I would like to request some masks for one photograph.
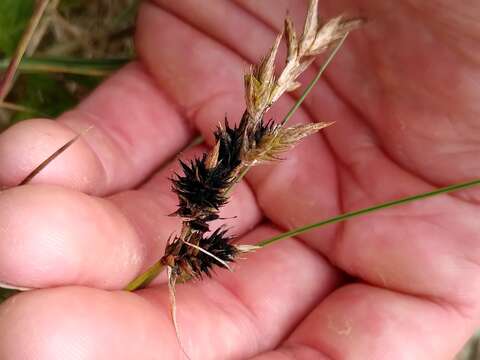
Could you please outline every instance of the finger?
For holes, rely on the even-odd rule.
[[[137,190],[117,194],[106,200],[64,188],[42,185],[18,187],[0,193],[0,268],[0,282],[18,286],[38,288],[70,284],[86,285],[110,289],[121,289],[136,275],[161,257],[167,240],[172,233],[180,229],[180,218],[167,216],[176,210],[177,200],[172,194],[168,180],[179,167],[175,160],[171,166],[166,168]],[[231,234],[239,236],[260,221],[261,217],[250,190],[244,185],[239,185],[221,217],[232,217],[235,213],[244,215],[230,221]],[[186,153],[185,159],[201,153],[206,148],[196,148]]]
[[[177,100],[183,99],[183,106],[194,115],[192,120],[206,137],[214,126],[223,116],[224,109],[235,109],[233,119],[239,119],[244,107],[239,80],[245,67],[243,59],[228,48],[178,18],[180,5],[161,2],[162,6],[175,8],[175,16],[168,14],[165,10],[146,4],[141,12],[137,40],[140,56],[162,87],[168,90]],[[328,150],[328,146],[320,136],[313,136],[285,155],[288,160],[252,170],[248,179],[257,197],[258,202],[263,211],[276,223],[286,228],[295,227],[317,219],[339,213],[339,205],[337,196],[338,186],[334,161]],[[236,25],[226,29],[228,33],[233,33],[233,28],[242,29],[248,27],[242,22],[247,13],[240,11],[230,11],[228,20]],[[294,103],[287,97],[280,101],[277,107],[271,110],[272,117],[281,118]],[[264,51],[270,46],[267,40],[273,37],[273,32],[264,32],[251,44],[263,43]],[[303,122],[309,121],[305,114],[300,109],[296,115],[296,121]],[[209,23],[216,24],[220,21],[216,10],[209,19]],[[167,46],[160,52],[153,46],[155,41],[160,41]],[[329,229],[321,234],[325,237],[330,237],[335,233],[335,229]],[[151,37],[152,29],[169,29],[165,31],[158,31],[155,37]],[[194,48],[195,56],[187,56],[186,51]],[[169,64],[168,71],[165,67],[154,64]],[[190,19],[186,13],[182,11],[182,16]],[[296,196],[292,196],[292,188]],[[199,85],[203,91],[198,91]],[[189,79],[184,82],[180,79]]]
[[[137,235],[129,222],[110,202],[61,187],[48,185],[30,185],[11,189],[0,193],[0,227],[2,231],[0,237],[0,282],[30,288],[48,287],[64,284],[86,284],[108,288],[117,288],[128,281],[139,270],[142,251],[141,245],[137,240]]]
[[[109,193],[130,187],[139,183],[150,173],[186,145],[192,135],[192,131],[165,96],[153,83],[141,65],[133,63],[118,72],[97,89],[74,110],[63,115],[56,122],[39,119],[19,123],[0,135],[0,165],[3,171],[0,177],[0,183],[5,186],[12,186],[17,184],[39,164],[77,134],[83,134],[79,140],[52,162],[33,179],[32,183],[44,183],[60,185],[98,195]]]
[[[467,6],[463,4],[440,1],[435,4],[420,2],[405,6],[399,5],[392,9],[384,2],[371,1],[363,9],[364,13],[374,21],[348,43],[345,52],[348,56],[340,56],[336,63],[338,71],[330,76],[331,84],[348,100],[352,106],[370,125],[378,135],[379,142],[391,158],[403,167],[435,185],[445,185],[479,176],[479,166],[471,166],[472,159],[479,154],[477,118],[480,110],[471,104],[478,104],[478,82],[471,80],[479,77],[478,54],[471,49],[472,33],[477,31],[476,26],[461,16],[467,13],[474,17],[480,15],[480,6]],[[329,3],[328,12],[337,11],[345,6],[356,6],[351,0]],[[441,88],[439,92],[432,93],[430,89]],[[471,197],[478,200],[478,191]],[[455,84],[455,86],[441,86],[446,83]],[[360,83],[362,88],[351,85]]]
[[[440,305],[430,301],[369,286],[359,284],[344,287],[334,292],[309,315],[279,349],[254,358],[256,360],[291,359],[330,359],[334,358],[347,359],[453,359],[461,347],[475,329],[475,321],[470,318],[465,318],[454,309]]]
[[[245,358],[275,346],[308,311],[311,307],[337,284],[338,278],[334,270],[316,254],[294,240],[288,240],[277,247],[258,252],[239,262],[234,273],[222,272],[220,282],[209,280],[177,286],[177,312],[182,341],[192,359],[216,359]],[[17,296],[0,306],[0,331],[5,334],[0,340],[0,353],[4,358],[43,359],[61,358],[66,360],[82,358],[109,359],[155,358],[159,357],[171,359],[182,358],[169,314],[168,295],[166,286],[141,291],[137,295],[117,292],[111,293],[85,288],[68,287],[36,291]],[[245,240],[249,242],[272,234],[272,229],[264,228],[255,231]],[[301,262],[303,271],[291,271]],[[131,346],[121,345],[132,342]]]

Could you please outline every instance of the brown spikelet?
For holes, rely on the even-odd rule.
[[[302,139],[320,130],[333,124],[333,123],[323,123],[312,123],[285,128],[278,126],[271,127],[261,139],[261,141],[244,156],[244,161],[252,165],[255,165],[262,162],[272,161],[281,159],[280,155],[296,146]]]
[[[318,0],[311,0],[302,35],[299,41],[292,21],[287,17],[284,23],[284,29],[277,37],[269,53],[257,67],[252,67],[245,77],[245,87],[247,111],[257,124],[272,104],[276,101],[286,92],[293,91],[299,87],[297,79],[313,61],[315,56],[325,51],[349,32],[359,27],[364,21],[359,18],[348,18],[342,15],[324,23],[318,16]],[[285,66],[278,77],[274,77],[274,64],[280,41],[285,33],[287,48],[287,56]]]
[[[286,17],[284,25],[287,47],[287,60],[286,58],[287,63],[292,61],[293,60],[298,56],[299,46],[297,37],[293,22],[292,21],[289,17]]]
[[[306,19],[299,49],[299,57],[303,56],[307,53],[307,49],[311,48],[311,46],[315,40],[315,36],[318,30],[318,24],[319,20],[318,15],[318,1],[310,1]]]

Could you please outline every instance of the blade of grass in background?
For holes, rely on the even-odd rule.
[[[2,81],[0,85],[0,103],[4,101],[9,92],[12,87],[14,80],[17,68],[20,63],[23,56],[28,47],[30,41],[50,1],[51,0],[40,0],[40,1],[31,18],[13,55]]]
[[[107,59],[85,59],[63,58],[25,58],[19,63],[18,71],[22,73],[58,73],[82,75],[93,76],[105,76],[116,70],[133,59],[129,58]],[[7,69],[10,59],[0,59],[0,70]]]
[[[134,23],[139,0],[92,0],[87,2],[79,0],[51,0],[33,36],[14,77],[14,86],[8,94],[8,105],[0,104],[0,131],[21,120],[37,116],[54,118],[73,107],[99,85],[102,79],[135,57],[133,43]],[[6,70],[15,50],[39,0],[0,0],[0,73]],[[28,53],[35,48],[35,57]]]
[[[77,102],[69,91],[63,79],[59,79],[49,74],[30,74],[28,75],[20,74],[15,85],[17,92],[21,91],[21,96],[11,96],[15,104],[30,109],[37,110],[33,113],[29,111],[17,111],[11,118],[11,124],[15,123],[21,120],[27,119],[33,116],[40,116],[50,118],[54,118],[62,113],[75,106]]]
[[[469,182],[457,184],[442,188],[433,191],[415,195],[392,201],[380,204],[370,207],[350,212],[337,216],[318,222],[306,225],[278,235],[266,240],[260,242],[256,245],[260,247],[264,247],[280,240],[308,232],[321,227],[324,226],[341,222],[363,215],[393,207],[406,204],[412,202],[426,199],[432,197],[452,192],[461,190],[480,185],[480,178]]]

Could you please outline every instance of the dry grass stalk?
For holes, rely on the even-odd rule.
[[[39,165],[19,183],[19,186],[25,185],[27,184],[44,169],[55,159],[64,152],[72,145],[76,142],[81,135],[77,135],[62,146],[51,155]]]

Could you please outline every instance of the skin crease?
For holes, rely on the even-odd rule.
[[[37,119],[18,124],[0,135],[1,185],[14,185],[43,159],[78,132],[94,127],[39,175],[30,186],[4,191],[0,196],[0,270],[0,282],[50,288],[19,294],[0,306],[0,359],[183,359],[168,314],[168,291],[162,282],[131,295],[117,290],[132,276],[161,255],[168,234],[178,229],[178,222],[165,216],[176,207],[166,180],[176,166],[171,160],[199,131],[207,137],[226,113],[234,121],[244,109],[241,76],[248,63],[256,62],[268,48],[288,9],[300,29],[307,2],[295,0],[186,0],[179,2],[160,0],[144,3],[140,10],[136,40],[139,59],[111,77],[83,103],[56,122]],[[474,189],[389,210],[286,240],[238,260],[233,273],[218,271],[214,278],[177,287],[177,307],[181,341],[192,359],[451,359],[479,324],[480,257],[478,216],[480,192]],[[477,1],[415,0],[324,0],[320,4],[322,15],[331,16],[345,11],[366,16],[370,23],[350,36],[329,70],[295,117],[296,122],[335,120],[336,124],[286,154],[286,161],[253,169],[244,184],[238,187],[224,216],[237,215],[234,232],[247,244],[267,238],[285,229],[372,204],[479,177],[480,54],[478,50],[480,5]],[[269,114],[280,119],[294,100],[288,95]],[[313,68],[303,80],[312,76]]]

